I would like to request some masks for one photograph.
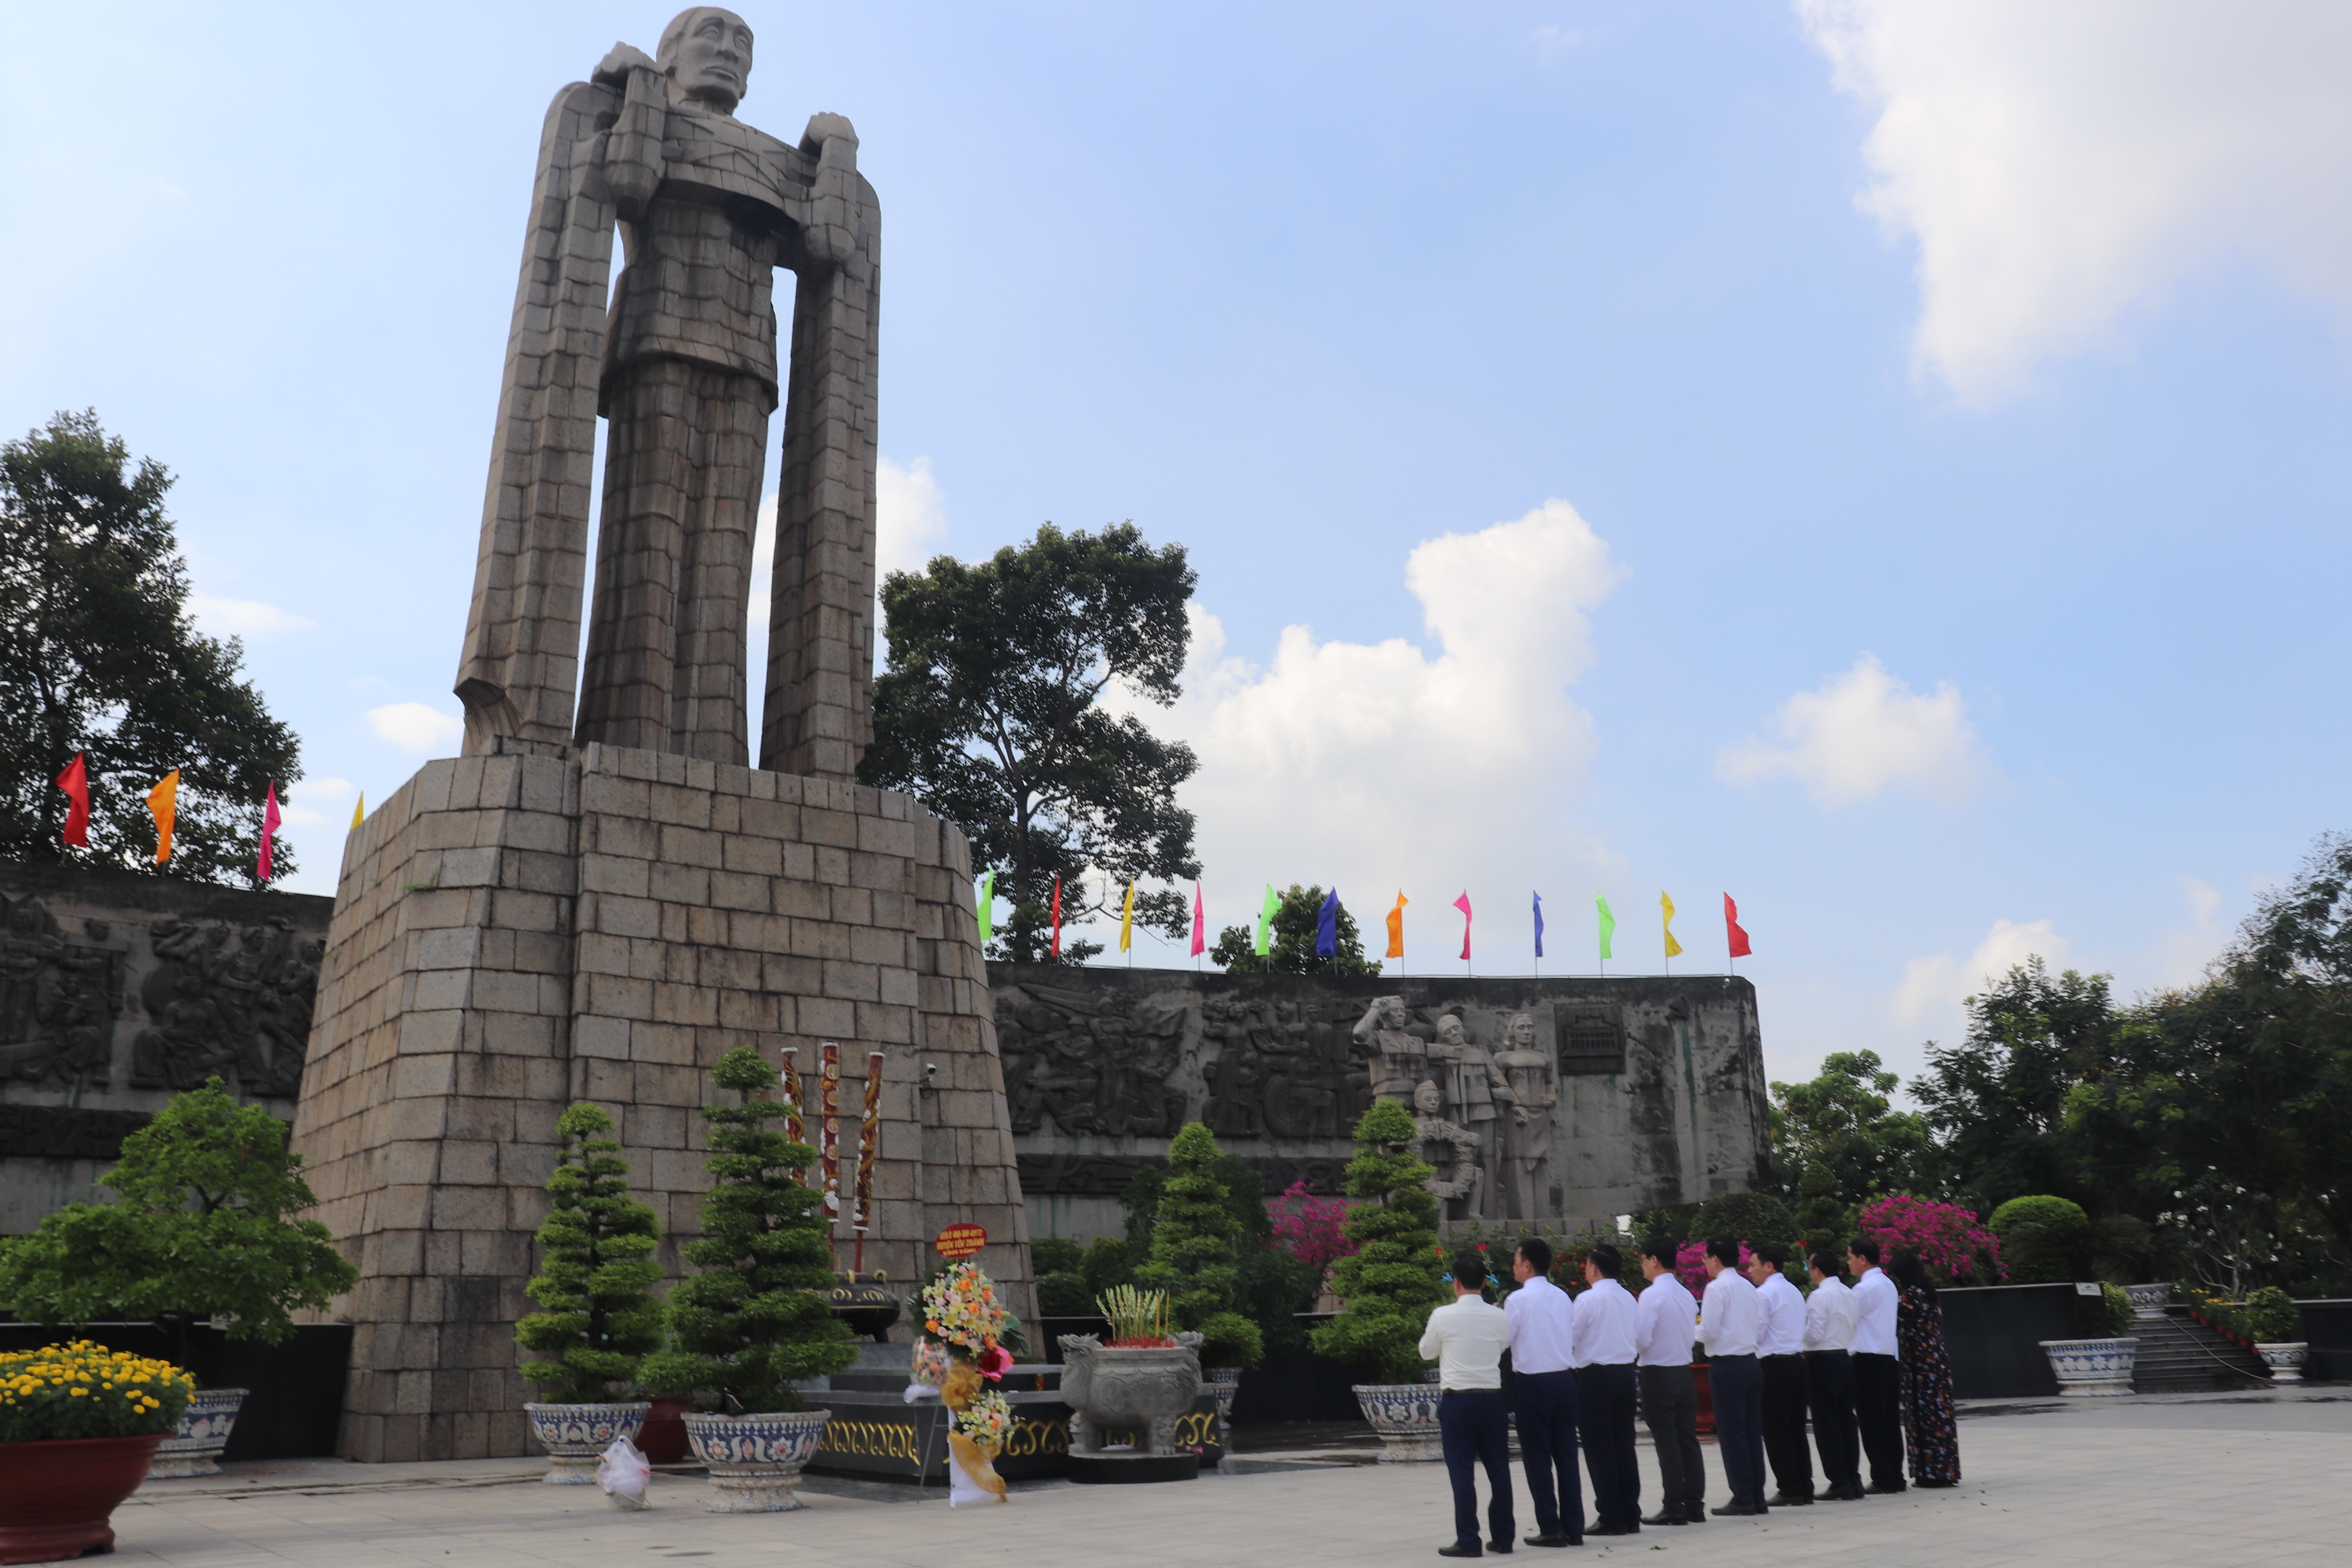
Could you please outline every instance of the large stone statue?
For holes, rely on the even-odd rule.
[[[1441,1091],[1433,1082],[1424,1080],[1412,1091],[1419,1157],[1433,1167],[1433,1174],[1423,1184],[1439,1202],[1442,1219],[1484,1219],[1486,1206],[1481,1200],[1487,1184],[1480,1161],[1479,1139],[1474,1131],[1443,1117]]]
[[[1523,1011],[1509,1017],[1502,1048],[1493,1058],[1509,1081],[1517,1102],[1506,1137],[1507,1181],[1511,1217],[1528,1219],[1549,1217],[1549,1171],[1558,1094],[1558,1076],[1553,1056],[1537,1048],[1535,1019]]]
[[[1516,1097],[1508,1079],[1490,1054],[1468,1039],[1462,1018],[1449,1013],[1436,1020],[1436,1040],[1427,1053],[1444,1087],[1449,1115],[1479,1137],[1480,1163],[1490,1172],[1500,1170],[1497,1104],[1516,1106]]]
[[[1405,1031],[1409,1017],[1402,996],[1376,997],[1352,1030],[1353,1040],[1370,1048],[1371,1090],[1374,1097],[1410,1105],[1414,1101],[1416,1086],[1427,1077],[1429,1069],[1428,1043]]]
[[[601,742],[740,764],[748,761],[746,641],[753,526],[765,475],[768,419],[782,397],[785,409],[761,767],[847,781],[870,734],[878,203],[856,166],[856,136],[845,118],[819,113],[793,146],[735,120],[752,62],[751,29],[730,10],[696,6],[671,21],[654,57],[617,45],[591,77],[559,92],[546,119],[510,336],[465,650],[456,689],[466,706],[468,754]],[[611,422],[585,672],[575,672],[595,417]],[[789,360],[780,363],[772,285],[779,266],[797,275]],[[627,265],[607,308],[612,229],[625,234]]]

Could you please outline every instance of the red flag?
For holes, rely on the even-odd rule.
[[[1751,956],[1751,950],[1748,934],[1738,923],[1737,906],[1731,896],[1726,892],[1724,896],[1725,916],[1727,931],[1729,957]]]
[[[1472,907],[1465,889],[1453,903],[1465,916],[1465,933],[1461,958],[1466,962],[1471,958],[1471,938]]]
[[[1191,940],[1190,955],[1198,957],[1205,952],[1205,920],[1200,882],[1196,879],[1195,902]]]
[[[68,795],[69,804],[62,832],[62,842],[68,846],[87,847],[87,832],[90,811],[89,798],[84,753],[79,752],[54,781],[56,785]]]
[[[268,788],[257,865],[258,880],[266,885],[272,878],[272,839],[282,820],[273,779]]]
[[[1059,930],[1061,922],[1061,879],[1056,875],[1054,885],[1051,913],[1052,921],[1052,931],[1050,954],[1059,956]]]

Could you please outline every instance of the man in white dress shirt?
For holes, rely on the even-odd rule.
[[[1577,1466],[1578,1399],[1575,1381],[1571,1300],[1548,1278],[1554,1256],[1548,1241],[1529,1237],[1518,1245],[1512,1269],[1519,1286],[1504,1301],[1513,1369],[1516,1412],[1526,1476],[1536,1512],[1538,1533],[1525,1539],[1531,1546],[1561,1547],[1581,1543],[1585,1522],[1581,1486]]]
[[[1761,1320],[1755,1286],[1738,1273],[1739,1241],[1727,1236],[1708,1238],[1703,1261],[1709,1279],[1702,1297],[1699,1338],[1706,1346],[1718,1448],[1731,1494],[1731,1502],[1712,1510],[1716,1516],[1748,1516],[1766,1513],[1761,1422],[1762,1376],[1757,1353]]]
[[[1637,1302],[1636,1334],[1642,1412],[1659,1459],[1662,1488],[1659,1512],[1643,1521],[1652,1525],[1684,1525],[1706,1522],[1706,1471],[1696,1424],[1696,1398],[1690,1355],[1698,1315],[1697,1302],[1674,1272],[1677,1246],[1671,1238],[1654,1237],[1643,1245],[1641,1265],[1646,1282]]]
[[[1898,1290],[1879,1267],[1880,1248],[1875,1238],[1859,1235],[1849,1246],[1848,1263],[1856,1281],[1853,1289],[1856,1321],[1850,1351],[1861,1443],[1870,1460],[1871,1477],[1868,1492],[1888,1494],[1904,1491],[1904,1447],[1899,1419],[1900,1379],[1897,1348]]]
[[[1484,1554],[1478,1531],[1475,1472],[1483,1463],[1491,1490],[1488,1518],[1493,1550],[1509,1553],[1516,1544],[1512,1489],[1507,1459],[1508,1417],[1501,1384],[1500,1361],[1507,1343],[1508,1321],[1504,1311],[1482,1300],[1487,1270],[1477,1250],[1465,1247],[1452,1265],[1455,1301],[1432,1310],[1418,1348],[1423,1358],[1439,1362],[1441,1394],[1439,1412],[1443,1448],[1454,1499],[1455,1540],[1439,1552],[1447,1557],[1476,1557]]]
[[[1603,1242],[1589,1250],[1584,1268],[1589,1288],[1575,1299],[1572,1328],[1580,1410],[1580,1429],[1592,1492],[1594,1525],[1587,1533],[1610,1536],[1639,1533],[1639,1476],[1634,1440],[1635,1375],[1634,1298],[1618,1282],[1623,1261],[1616,1247]]]
[[[1775,1243],[1754,1244],[1747,1274],[1757,1289],[1761,1321],[1759,1353],[1762,1375],[1763,1446],[1777,1489],[1769,1500],[1772,1506],[1810,1506],[1813,1500],[1812,1468],[1806,1436],[1806,1393],[1803,1343],[1805,1297],[1784,1274],[1789,1249]]]
[[[1839,1276],[1840,1260],[1826,1247],[1812,1254],[1809,1273],[1815,1288],[1806,1300],[1804,1340],[1807,1392],[1816,1445],[1827,1486],[1819,1495],[1825,1500],[1860,1500],[1864,1495],[1859,1474],[1861,1453],[1850,1351],[1856,1319],[1853,1293]]]

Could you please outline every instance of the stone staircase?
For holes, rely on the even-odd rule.
[[[2139,1339],[2133,1380],[2135,1393],[2207,1391],[2269,1386],[2270,1382],[2259,1358],[2217,1331],[2190,1319],[2184,1306],[2168,1306],[2162,1319],[2137,1319],[2130,1331]]]

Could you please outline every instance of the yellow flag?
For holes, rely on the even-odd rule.
[[[1671,897],[1662,892],[1661,898],[1662,912],[1662,925],[1664,934],[1664,952],[1668,958],[1681,954],[1685,951],[1671,931],[1671,921],[1675,912],[1675,908]]]
[[[168,861],[172,849],[176,810],[176,795],[181,772],[175,768],[160,781],[147,795],[146,802],[156,823],[158,838],[155,863],[160,865]]]
[[[1132,879],[1125,895],[1119,937],[1119,951],[1126,952],[1130,951],[1132,916],[1135,895],[1136,883]]]
[[[1402,912],[1409,901],[1400,889],[1396,904],[1387,917],[1389,944],[1385,957],[1402,959],[1404,955],[1402,931],[1403,917]]]
[[[364,816],[364,794],[362,790],[355,805],[354,814],[350,826],[352,830],[357,830],[362,825]]]

